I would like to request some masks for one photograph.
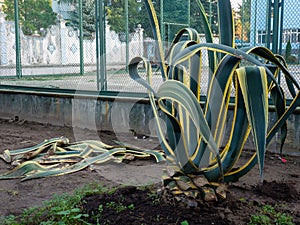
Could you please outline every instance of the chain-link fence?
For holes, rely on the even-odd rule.
[[[31,17],[25,16],[26,11],[23,5],[32,4],[31,0],[24,1],[17,0],[13,1],[5,1],[0,14],[0,84],[73,89],[96,90],[145,92],[144,88],[129,78],[126,66],[134,56],[144,56],[155,62],[157,51],[146,11],[141,0],[125,0],[121,1],[101,0],[53,0],[50,6],[47,0],[38,1],[48,3],[47,7],[41,4],[34,4],[29,7]],[[232,0],[236,27],[236,47],[263,45],[284,56],[292,73],[299,82],[300,74],[300,29],[299,20],[300,0]],[[199,16],[197,4],[193,1],[168,1],[158,0],[153,2],[158,15],[166,51],[168,48],[168,44],[180,28],[188,26],[195,28],[201,34],[203,30]],[[218,29],[217,0],[201,0],[205,9],[215,37],[214,41],[218,43]],[[155,80],[157,87],[162,81],[158,71]],[[32,22],[24,20],[24,18],[31,18]],[[36,23],[44,20],[49,23]],[[183,9],[185,13],[178,12]],[[47,18],[43,17],[47,12]]]
[[[97,90],[104,88],[112,91],[126,89],[130,81],[126,66],[131,58],[135,56],[142,56],[144,51],[144,30],[139,23],[127,24],[126,30],[125,24],[120,28],[117,23],[126,19],[126,13],[129,18],[134,17],[133,12],[129,11],[125,12],[124,4],[114,6],[108,1],[91,0],[83,1],[79,0],[69,1],[52,1],[51,10],[55,18],[51,20],[50,15],[46,18],[32,12],[44,10],[33,5],[29,8],[23,5],[33,3],[29,0],[25,1],[19,0],[15,1],[6,1],[0,13],[0,49],[1,53],[0,62],[0,84],[62,88]],[[113,21],[120,15],[119,21],[108,23],[108,11],[121,9],[122,14],[109,19]],[[36,17],[30,19],[34,26],[23,20],[29,12]],[[37,20],[49,20],[47,27],[38,27]],[[127,91],[139,91],[137,83],[135,88],[129,87]],[[105,3],[101,11],[101,3]],[[131,24],[131,30],[127,27]],[[103,20],[107,21],[102,24]],[[50,1],[40,0],[46,2]]]
[[[300,1],[296,0],[243,0],[240,8],[240,23],[239,32],[237,32],[239,43],[242,47],[243,45],[258,46],[264,46],[270,49],[274,53],[282,55],[287,62],[289,70],[298,82],[300,81],[300,25],[299,23],[300,15],[299,11],[300,7]],[[277,80],[282,84],[283,89],[287,90],[287,86],[284,79],[283,80],[280,75]]]

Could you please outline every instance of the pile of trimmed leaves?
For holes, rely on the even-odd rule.
[[[156,150],[141,149],[125,143],[117,142],[118,146],[114,146],[108,145],[100,141],[92,140],[88,140],[71,143],[70,144],[68,139],[64,137],[52,138],[32,147],[15,150],[4,150],[0,157],[6,162],[15,167],[7,173],[0,175],[0,179],[12,179],[19,178],[23,181],[36,178],[62,175],[76,172],[85,168],[93,164],[99,164],[111,161],[117,162],[121,162],[124,160],[131,160],[135,158],[147,158],[154,157],[157,163],[165,160],[164,156],[162,151]]]

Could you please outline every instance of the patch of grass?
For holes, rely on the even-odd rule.
[[[160,199],[157,193],[155,192],[150,192],[149,194],[148,192],[148,197],[152,200],[152,204],[155,205],[159,205],[160,201]]]
[[[242,202],[246,202],[246,199],[244,198],[240,198],[239,201]]]
[[[249,225],[268,225],[272,224],[279,225],[294,225],[293,221],[292,223],[293,218],[289,215],[285,213],[279,212],[272,206],[270,205],[263,205],[257,214],[251,216],[250,221],[248,224]]]
[[[36,225],[50,225],[54,224],[65,225],[85,225],[90,224],[84,221],[90,215],[86,214],[83,214],[81,208],[82,203],[81,199],[86,196],[108,192],[108,189],[97,183],[92,183],[85,186],[79,189],[75,190],[73,194],[67,194],[56,196],[51,200],[44,202],[42,206],[38,207],[32,207],[23,211],[23,212],[20,216],[16,216],[12,215],[5,217],[0,217],[0,225],[29,225],[27,224]]]
[[[23,78],[19,78],[11,77],[6,79],[6,80],[13,81],[19,81],[17,82],[24,81],[47,81],[58,80],[62,80],[69,79],[71,77],[76,77],[81,76],[83,75],[69,74],[61,74],[57,75],[45,75],[25,76],[21,77]]]
[[[4,216],[0,216],[0,224],[3,225],[1,224],[6,225],[18,225],[20,224],[16,221],[16,217],[14,215],[10,215],[5,217]]]
[[[106,206],[107,208],[115,210],[117,213],[127,210],[127,209],[134,210],[134,206],[133,204],[127,205],[129,206],[124,205],[121,203],[117,203],[113,201],[112,202],[106,203]]]
[[[134,204],[131,204],[126,207],[130,210],[134,210],[135,209]]]
[[[181,225],[189,225],[188,221],[186,220],[185,220],[181,222]]]

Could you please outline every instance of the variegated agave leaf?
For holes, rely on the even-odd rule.
[[[204,9],[200,1],[196,1],[200,10],[200,17],[204,25],[205,35],[207,43],[200,43],[196,30],[188,28],[179,31],[165,57],[162,47],[157,17],[151,0],[146,0],[145,4],[148,11],[160,54],[162,77],[166,80],[157,93],[151,88],[152,74],[150,63],[144,58],[135,58],[130,65],[130,76],[149,89],[149,98],[155,115],[158,133],[164,150],[170,162],[178,166],[184,175],[193,173],[204,174],[209,181],[233,181],[244,175],[258,162],[262,177],[264,164],[264,158],[266,147],[277,131],[281,128],[281,150],[286,136],[286,119],[299,104],[299,85],[289,72],[282,57],[275,55],[269,50],[263,47],[239,49],[234,48],[234,30],[232,14],[229,0],[218,1],[220,24],[220,44],[212,43],[212,37],[211,32]],[[250,132],[252,132],[256,150],[251,159],[240,167],[235,168]],[[203,78],[203,70],[202,59],[204,51],[208,51],[210,70],[205,101],[201,102],[201,90]],[[234,103],[234,115],[231,126],[230,134],[224,149],[222,145],[230,101]],[[293,98],[291,104],[287,107],[283,90],[277,82],[277,76],[280,71],[284,74],[290,94]],[[269,95],[273,100],[278,118],[277,123],[268,130],[268,113]],[[137,68],[137,62],[143,62],[146,68],[147,78],[146,82],[139,76]],[[162,110],[167,118],[167,134],[164,135],[159,115]],[[182,42],[181,35],[187,34],[188,40]],[[251,65],[243,68],[240,62],[246,62]],[[265,64],[256,58],[265,60]]]
[[[114,146],[108,145],[100,141],[92,140],[82,141],[69,144],[66,138],[54,138],[43,142],[35,146],[27,148],[15,150],[6,150],[1,154],[1,158],[15,167],[11,170],[4,174],[0,175],[0,179],[10,179],[21,178],[22,181],[39,178],[53,176],[57,176],[76,172],[86,168],[94,164],[99,164],[111,161],[121,162],[126,159],[127,160],[131,158],[127,157],[130,155],[132,159],[137,158],[147,158],[154,157],[157,163],[161,162],[165,160],[163,152],[158,150],[140,149],[136,147],[122,144],[120,142],[120,146]]]

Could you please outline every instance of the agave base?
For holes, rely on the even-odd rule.
[[[163,177],[163,186],[162,193],[165,199],[169,202],[180,202],[187,205],[187,207],[196,207],[204,202],[218,202],[222,201],[226,199],[227,187],[226,183],[209,182],[203,174],[184,174],[175,166],[168,166],[165,171],[165,175]]]

